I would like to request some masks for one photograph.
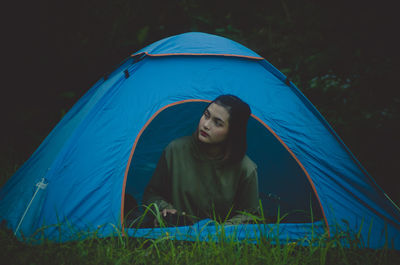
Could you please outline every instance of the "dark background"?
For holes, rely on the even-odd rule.
[[[0,167],[1,180],[0,185],[31,155],[44,138],[76,101],[105,73],[111,71],[120,61],[147,45],[165,37],[190,31],[200,31],[228,37],[250,48],[265,58],[289,77],[320,111],[367,170],[394,201],[400,202],[398,183],[399,173],[400,121],[399,62],[398,21],[394,1],[336,1],[296,0],[252,1],[136,0],[82,0],[78,1],[40,0],[36,1],[20,1],[3,8],[2,53],[1,121],[2,127]]]

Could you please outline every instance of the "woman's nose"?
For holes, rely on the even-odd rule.
[[[205,129],[209,129],[210,127],[209,128],[210,123],[209,125],[209,120],[207,120],[206,122],[205,120],[204,127]]]

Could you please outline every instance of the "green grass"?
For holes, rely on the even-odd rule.
[[[375,250],[360,248],[356,242],[345,249],[337,238],[326,238],[322,237],[312,242],[311,246],[305,247],[297,243],[281,244],[276,244],[274,239],[260,239],[256,245],[245,241],[239,242],[230,239],[219,242],[206,242],[202,241],[188,242],[171,240],[167,235],[158,239],[133,238],[122,236],[103,238],[93,236],[89,238],[63,243],[58,243],[45,240],[40,244],[28,244],[17,240],[12,232],[3,228],[0,232],[0,261],[10,260],[14,264],[272,264],[276,265],[285,264],[357,264],[364,265],[391,264],[396,265],[400,264],[400,252],[386,248]]]
[[[208,242],[200,241],[188,242],[172,240],[167,235],[158,239],[133,238],[124,236],[120,232],[116,237],[100,238],[95,235],[83,239],[63,243],[59,243],[46,240],[39,244],[31,244],[19,241],[10,230],[0,227],[0,264],[122,264],[252,264],[272,264],[276,265],[287,264],[295,265],[318,264],[332,264],[336,265],[349,264],[370,265],[387,264],[400,265],[400,252],[386,248],[375,250],[361,247],[356,235],[352,236],[345,232],[333,238],[321,237],[317,238],[306,247],[301,242],[284,244],[273,238],[261,238],[257,244],[244,241],[239,242],[230,237],[219,242]],[[15,166],[2,170],[2,183],[15,171]],[[344,248],[341,244],[347,240],[349,247]],[[224,230],[222,226],[222,237]]]
[[[198,240],[191,242],[172,240],[168,234],[157,239],[136,238],[124,236],[121,231],[117,231],[116,236],[104,238],[98,237],[96,232],[89,234],[82,234],[82,239],[63,243],[59,243],[44,239],[39,243],[30,244],[26,242],[35,242],[27,238],[25,242],[16,239],[13,232],[3,227],[0,228],[0,262],[10,261],[4,264],[120,264],[250,264],[272,264],[276,265],[287,264],[295,265],[318,264],[330,264],[339,265],[346,264],[370,265],[387,264],[400,265],[400,251],[396,251],[387,247],[377,250],[364,248],[359,238],[359,234],[351,235],[347,232],[337,233],[334,237],[328,238],[326,234],[313,237],[314,239],[305,238],[297,242],[285,243],[276,238],[259,238],[256,243],[245,241],[235,241],[235,236],[225,236],[224,224],[221,226],[220,232],[217,236],[219,242],[213,241],[207,242]],[[280,221],[285,216],[278,218],[277,227]],[[159,218],[160,225],[163,226],[162,219]],[[342,247],[344,243],[348,247]]]

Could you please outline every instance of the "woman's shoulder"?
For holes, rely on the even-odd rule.
[[[242,160],[240,164],[241,170],[246,172],[247,174],[245,175],[248,175],[252,173],[257,170],[257,166],[255,162],[247,155],[245,155]]]
[[[186,150],[187,150],[190,148],[191,144],[192,141],[191,136],[185,136],[178,138],[170,142],[165,149],[166,152],[180,152]]]

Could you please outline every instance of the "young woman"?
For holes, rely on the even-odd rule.
[[[191,222],[206,218],[216,219],[220,221],[227,220],[227,224],[237,224],[247,222],[252,218],[242,212],[257,213],[259,205],[257,175],[257,168],[255,164],[246,154],[246,133],[247,123],[251,113],[248,105],[236,96],[230,95],[223,95],[218,97],[207,106],[199,122],[198,127],[192,136],[188,136],[172,141],[165,149],[159,161],[151,180],[146,188],[143,198],[144,205],[156,204],[163,217],[188,216]]]

